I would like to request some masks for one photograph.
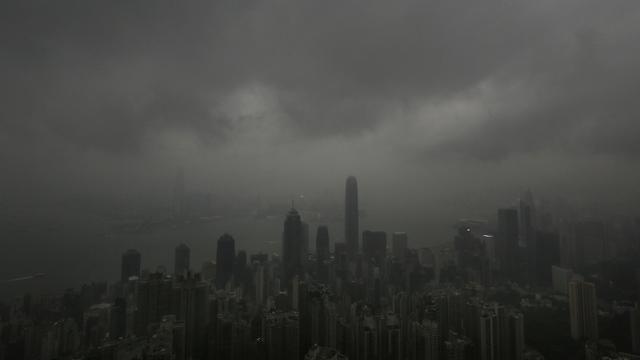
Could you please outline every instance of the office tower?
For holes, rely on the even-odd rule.
[[[301,275],[302,271],[302,254],[303,228],[301,218],[298,212],[293,207],[288,213],[284,222],[283,241],[283,261],[282,259],[284,288],[289,289],[291,285],[291,281],[295,275]]]
[[[353,258],[359,252],[359,219],[358,194],[357,181],[355,177],[351,176],[346,179],[345,202],[345,240],[349,257]]]
[[[523,195],[519,202],[519,228],[518,232],[519,240],[519,245],[526,248],[535,247],[535,207],[532,194],[530,190],[527,190]]]
[[[217,288],[220,289],[224,288],[233,275],[234,265],[236,256],[235,251],[235,240],[230,235],[225,233],[219,238],[217,243],[216,266],[216,279],[215,283]]]
[[[186,244],[182,243],[176,247],[175,251],[174,266],[174,275],[179,276],[185,275],[189,271],[190,267],[190,248]]]
[[[577,339],[587,339],[597,341],[598,337],[597,299],[595,285],[591,283],[580,280],[574,280],[569,283],[569,304],[571,331],[572,338]]]
[[[325,260],[329,258],[330,248],[330,240],[329,236],[328,227],[323,225],[317,227],[316,242],[316,255],[317,259]]]
[[[291,293],[291,309],[300,312],[299,306],[300,298],[300,279],[298,275],[295,275],[292,279],[292,285],[290,295]]]
[[[498,255],[501,269],[506,276],[517,276],[518,256],[518,214],[516,209],[498,209],[498,241],[499,247]]]
[[[131,277],[140,277],[141,261],[141,255],[138,251],[133,249],[129,249],[122,255],[121,274],[121,281],[127,281]]]
[[[406,233],[402,232],[395,232],[392,236],[392,255],[396,260],[403,261],[405,257],[407,251],[408,243],[408,238]]]
[[[386,237],[386,233],[382,231],[371,231],[365,230],[362,235],[363,240],[362,243],[362,251],[364,258],[368,261],[374,260],[378,265],[383,264],[386,257],[386,246],[387,242]]]

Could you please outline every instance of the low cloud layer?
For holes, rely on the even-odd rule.
[[[279,193],[341,187],[345,175],[356,173],[375,191],[390,187],[411,193],[441,192],[439,199],[418,197],[412,207],[424,200],[448,201],[462,212],[470,204],[457,202],[462,193],[485,193],[475,201],[500,203],[518,188],[531,187],[562,193],[573,187],[593,196],[611,197],[610,188],[623,192],[614,198],[636,198],[631,182],[638,178],[640,73],[640,3],[624,1],[399,1],[342,1],[244,0],[204,2],[150,1],[7,1],[0,5],[0,92],[0,159],[9,172],[0,182],[7,198],[66,192],[78,194],[148,192],[162,195],[178,166],[186,166],[193,187],[221,193],[225,189]],[[598,178],[606,170],[606,181]],[[399,196],[409,202],[411,195]]]

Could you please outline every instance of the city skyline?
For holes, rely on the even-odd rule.
[[[155,1],[0,0],[0,360],[640,360],[640,77],[640,1],[626,0],[366,0],[273,0]]]
[[[464,360],[536,360],[562,358],[579,359],[583,351],[587,359],[625,359],[640,351],[637,306],[618,305],[631,326],[621,334],[604,326],[596,286],[608,297],[613,289],[606,289],[608,273],[593,272],[594,267],[614,261],[629,262],[639,251],[640,227],[630,234],[606,220],[558,216],[537,202],[529,189],[510,208],[497,208],[494,222],[463,219],[456,224],[457,234],[450,243],[414,248],[409,233],[363,229],[354,242],[352,229],[359,224],[357,178],[348,176],[344,190],[344,237],[331,241],[328,225],[317,225],[315,246],[310,245],[311,227],[295,208],[294,201],[282,220],[281,253],[264,253],[238,248],[232,234],[224,233],[218,238],[215,261],[208,260],[198,269],[191,260],[192,248],[183,241],[174,248],[174,271],[163,265],[149,269],[141,252],[133,248],[122,252],[119,282],[93,282],[76,290],[67,288],[62,295],[25,294],[0,325],[26,330],[32,327],[22,319],[36,316],[30,308],[53,306],[62,314],[72,314],[62,322],[44,323],[37,328],[48,333],[35,348],[28,342],[5,341],[0,355],[42,358],[82,356],[87,359],[145,357],[164,360],[229,359],[297,359]],[[177,222],[196,218],[179,196],[180,210],[169,209]],[[558,322],[561,331],[553,336],[543,334],[550,322]],[[626,294],[629,303],[640,298],[634,291]],[[602,339],[616,339],[613,347],[600,344]],[[46,303],[57,296],[61,296],[61,306]],[[73,303],[74,296],[89,302]],[[82,321],[83,336],[78,331],[78,321]],[[564,344],[559,348],[551,345],[558,341]],[[562,321],[554,312],[565,313]],[[626,288],[634,284],[626,283],[617,285]],[[31,281],[27,276],[15,281]],[[571,350],[583,345],[584,351]]]

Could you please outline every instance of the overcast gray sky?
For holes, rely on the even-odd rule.
[[[234,0],[230,1],[2,1],[0,8],[0,122],[1,202],[34,203],[51,196],[76,198],[102,196],[167,196],[177,168],[184,166],[190,189],[220,193],[257,193],[286,201],[287,194],[328,190],[340,202],[344,179],[351,173],[359,177],[362,201],[381,219],[394,214],[389,226],[402,227],[421,223],[427,217],[467,216],[494,212],[495,206],[506,205],[525,187],[550,198],[559,195],[630,211],[638,200],[640,140],[640,2],[611,0],[389,1]]]

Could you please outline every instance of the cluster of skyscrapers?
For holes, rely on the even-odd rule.
[[[384,360],[477,359],[481,360],[544,359],[536,339],[545,336],[527,322],[527,314],[535,314],[530,324],[541,322],[542,314],[560,311],[567,325],[566,338],[570,345],[578,345],[587,359],[630,358],[601,344],[598,321],[600,316],[595,284],[580,273],[584,266],[604,260],[589,246],[603,244],[604,231],[593,221],[554,226],[537,211],[531,193],[526,193],[515,207],[498,209],[495,227],[484,221],[460,221],[453,243],[411,249],[407,232],[393,232],[388,243],[386,231],[360,230],[357,179],[350,176],[345,182],[344,241],[331,241],[328,227],[320,224],[315,230],[315,249],[310,249],[310,226],[304,222],[301,213],[293,207],[284,215],[281,255],[237,251],[234,236],[225,233],[218,238],[215,262],[207,261],[197,273],[191,265],[191,250],[185,243],[176,246],[173,273],[142,271],[142,255],[134,249],[123,253],[120,281],[113,285],[95,284],[67,292],[60,298],[34,300],[27,297],[12,310],[8,320],[2,324],[0,359],[150,359],[165,360],[220,359],[323,359]],[[631,350],[640,352],[640,312],[637,305],[626,306]],[[619,246],[626,245],[627,237],[619,237]],[[527,329],[537,332],[527,336]]]

